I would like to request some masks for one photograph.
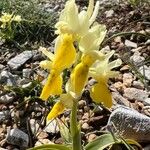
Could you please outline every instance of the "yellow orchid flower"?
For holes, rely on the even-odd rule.
[[[98,84],[97,82],[92,88],[90,92],[90,95],[94,102],[99,103],[101,102],[104,103],[105,106],[109,108],[112,106],[112,98],[111,93],[108,88],[107,85],[107,83],[103,82],[99,82],[102,80],[98,80]]]
[[[69,85],[69,90],[73,97],[77,98],[81,96],[82,92],[83,89],[86,83],[88,76],[90,66],[98,59],[104,59],[104,55],[101,53],[97,51],[92,51],[92,52],[85,54],[82,56],[81,61],[80,63],[76,65],[76,66],[71,74],[71,75],[70,79],[71,78]]]
[[[64,94],[61,94],[58,102],[56,102],[52,109],[49,113],[47,117],[47,121],[48,121],[57,117],[58,117],[58,115],[62,114],[65,109],[66,108],[67,108],[71,109],[73,105],[73,101],[76,100],[68,93]]]
[[[67,0],[65,7],[62,11],[60,16],[59,21],[55,26],[57,29],[56,34],[62,34],[67,33],[72,34],[79,37],[85,35],[87,33],[90,26],[95,20],[98,13],[99,6],[99,2],[96,3],[94,11],[93,12],[94,4],[94,0],[89,0],[89,5],[86,12],[85,10],[84,10],[79,13],[78,14],[78,9],[76,3],[75,5],[75,0],[69,0],[68,2]]]
[[[66,34],[62,36],[62,40],[58,47],[59,48],[55,50],[55,54],[51,54],[53,53],[47,51],[47,50],[43,48],[39,49],[51,60],[49,61],[42,61],[40,64],[40,66],[46,69],[51,70],[46,83],[44,86],[44,87],[40,96],[41,99],[46,100],[51,95],[58,95],[62,93],[62,79],[61,75],[60,75],[63,70],[71,66],[75,60],[76,56],[76,51],[73,44],[73,39],[71,35]]]
[[[112,105],[112,97],[110,92],[107,87],[107,83],[109,78],[116,77],[116,75],[119,73],[115,71],[112,71],[110,70],[121,65],[121,63],[122,63],[120,59],[118,59],[110,63],[109,64],[109,59],[114,53],[114,51],[109,52],[111,53],[106,54],[105,59],[100,61],[101,60],[97,60],[90,69],[89,74],[92,77],[98,82],[91,88],[90,93],[92,100],[98,103],[103,102],[105,106],[109,107],[109,109]]]

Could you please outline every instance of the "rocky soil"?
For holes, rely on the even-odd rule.
[[[109,51],[115,49],[116,53],[113,59],[122,58],[123,64],[118,68],[119,76],[109,81],[109,87],[111,92],[112,92],[114,105],[112,109],[108,110],[102,106],[95,105],[90,99],[88,91],[85,91],[79,103],[78,119],[80,120],[82,133],[83,145],[101,135],[104,130],[110,130],[115,133],[119,134],[126,138],[131,138],[141,143],[146,150],[150,149],[150,98],[150,17],[149,4],[145,3],[138,7],[133,7],[125,2],[119,2],[116,0],[104,0],[100,2],[101,6],[97,20],[99,22],[106,24],[108,32],[106,39],[102,44],[102,47]],[[53,105],[53,102],[43,102],[38,97],[41,90],[41,81],[46,78],[48,73],[39,67],[39,62],[45,58],[36,48],[23,51],[11,48],[4,44],[0,45],[0,142],[0,149],[19,150],[26,149],[38,145],[49,143],[62,143],[63,139],[60,135],[59,129],[55,120],[46,126],[45,123],[45,118],[50,109]],[[42,8],[46,11],[50,11],[59,12],[64,6],[64,1],[49,1],[41,3]],[[69,110],[59,117],[64,123],[69,123]],[[76,2],[82,6],[87,5],[86,1],[79,0]],[[47,46],[51,50],[53,50],[53,43]]]

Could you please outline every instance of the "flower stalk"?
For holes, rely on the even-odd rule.
[[[70,120],[70,129],[72,137],[72,150],[82,150],[81,139],[80,125],[78,124],[77,117],[77,112],[78,100],[76,100],[73,102],[73,106],[71,111]]]

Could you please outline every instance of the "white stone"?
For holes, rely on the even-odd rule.
[[[59,130],[59,128],[55,119],[47,123],[46,127],[45,127],[44,131],[50,133],[57,133]]]
[[[110,10],[105,12],[106,16],[106,18],[112,17],[114,13],[114,10]]]
[[[128,47],[137,48],[137,44],[129,40],[125,40],[125,45]]]

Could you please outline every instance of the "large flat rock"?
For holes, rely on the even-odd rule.
[[[124,106],[120,106],[114,110],[110,116],[109,120],[107,125],[110,127],[113,132],[114,133],[118,132],[118,134],[123,136],[124,138],[133,139],[139,142],[150,142],[150,117],[147,116],[138,112],[138,111],[132,109]]]
[[[12,70],[17,70],[18,69],[23,65],[37,53],[37,51],[35,50],[31,51],[25,51],[18,55],[8,61],[8,63],[7,63]]]

